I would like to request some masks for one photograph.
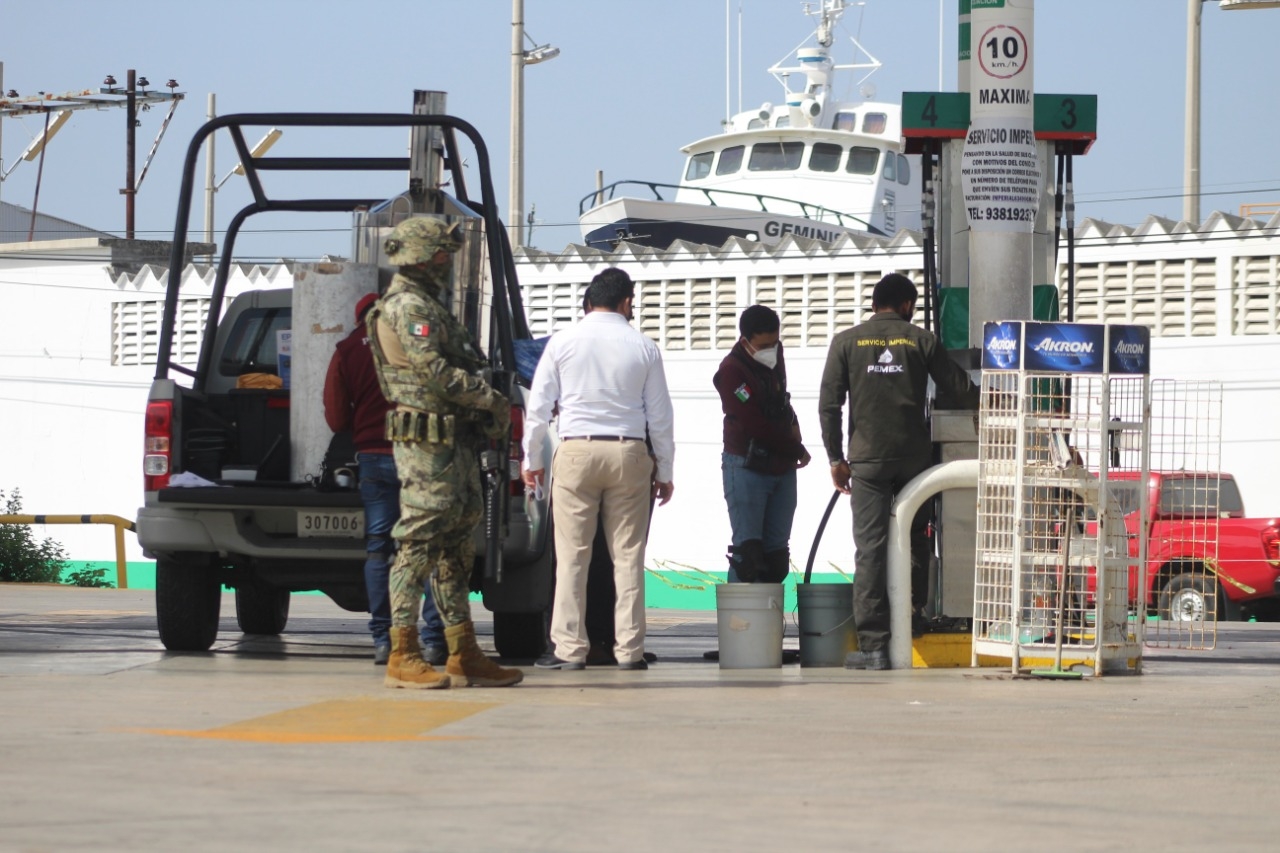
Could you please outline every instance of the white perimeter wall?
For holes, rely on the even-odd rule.
[[[1250,515],[1280,516],[1280,359],[1280,337],[1240,339],[1158,340],[1153,345],[1153,378],[1221,381],[1223,388],[1221,468],[1236,477]],[[666,507],[655,510],[648,553],[649,565],[658,569],[658,561],[670,561],[721,572],[730,535],[720,475],[722,413],[711,380],[724,351],[664,353],[665,364],[676,412],[675,498]],[[801,571],[832,490],[817,417],[817,399],[826,348],[786,350],[788,381],[805,442],[815,461],[798,472],[799,500],[791,539],[792,561]],[[815,560],[814,572],[852,571],[851,512],[846,498],[841,498],[833,512]]]
[[[64,259],[49,251],[0,254],[0,287],[4,291],[0,324],[0,490],[20,489],[24,513],[52,515],[112,514],[133,520],[142,500],[143,417],[154,365],[112,365],[113,302],[163,301],[166,277],[147,270],[131,279],[111,280],[106,250],[75,249]],[[61,543],[73,560],[114,560],[114,530],[104,525],[35,525],[35,538],[51,537]],[[278,267],[235,271],[228,288],[229,297],[245,289],[290,286],[289,270]],[[184,273],[183,296],[209,297],[213,273],[189,268]],[[126,558],[144,560],[133,534],[126,532]]]
[[[0,325],[0,488],[22,490],[24,511],[33,514],[114,514],[133,519],[141,500],[142,420],[153,367],[112,365],[112,304],[118,301],[162,300],[165,280],[149,271],[114,281],[107,271],[107,254],[79,250],[62,259],[52,252],[0,253],[0,285],[5,293]],[[577,317],[581,285],[603,266],[619,264],[641,281],[715,277],[715,305],[711,348],[665,350],[664,357],[676,410],[675,498],[654,514],[648,565],[686,564],[710,571],[722,571],[729,534],[720,476],[721,414],[711,378],[730,344],[737,305],[752,304],[761,287],[799,265],[815,281],[829,275],[853,297],[831,291],[842,303],[834,329],[856,320],[870,286],[885,271],[918,269],[918,248],[908,239],[842,257],[791,247],[784,262],[754,251],[729,264],[705,251],[691,252],[685,265],[643,256],[609,256],[577,250],[558,256],[523,257],[519,267],[536,333],[542,334]],[[1159,338],[1152,344],[1154,377],[1220,380],[1224,388],[1222,468],[1236,475],[1251,515],[1280,515],[1280,334]],[[790,387],[813,464],[799,473],[800,497],[791,543],[794,563],[802,569],[819,520],[832,491],[817,423],[817,391],[826,349],[809,320],[796,320],[795,344],[786,350]],[[105,527],[47,526],[35,532],[62,541],[72,559],[110,560],[113,556],[112,529]],[[851,516],[846,500],[833,512],[814,571],[852,570]],[[228,297],[249,289],[290,287],[293,275],[285,266],[238,268],[233,274]],[[211,270],[184,270],[183,296],[208,296],[213,281]],[[650,328],[662,308],[646,299],[639,322]],[[129,560],[143,559],[132,535],[126,535]],[[1219,239],[1200,248],[1229,253],[1231,242]],[[685,308],[692,327],[710,312]],[[785,288],[774,287],[773,295],[785,305]],[[822,310],[806,296],[807,313]],[[664,317],[662,336],[673,335]]]

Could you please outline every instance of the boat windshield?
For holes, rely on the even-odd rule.
[[[869,112],[864,115],[863,128],[863,133],[870,134],[883,134],[887,126],[887,116],[885,113],[873,112]]]
[[[712,163],[714,156],[714,152],[704,152],[690,156],[685,176],[685,180],[696,180],[707,177],[710,173]]]
[[[739,173],[746,157],[748,171],[757,172],[794,171],[800,169],[804,156],[805,143],[798,141],[760,142],[753,144],[748,159],[746,155],[747,146],[741,145],[731,146],[720,151],[700,152],[689,157],[684,181],[692,182],[707,178],[714,172],[717,177]],[[853,146],[848,151],[848,157],[844,164],[844,171],[849,174],[874,176],[879,168],[886,180],[906,184],[910,183],[910,166],[906,157],[887,151],[882,163],[880,149],[868,146]],[[838,143],[814,142],[808,160],[808,171],[828,173],[839,172],[846,148]]]
[[[879,160],[879,150],[871,147],[858,146],[851,149],[846,171],[851,174],[875,175]]]
[[[742,162],[745,150],[745,146],[733,146],[723,150],[721,154],[715,170],[717,175],[723,175],[736,173],[741,167]]]
[[[857,116],[856,112],[838,112],[833,127],[836,131],[856,132],[857,126]]]
[[[796,140],[787,142],[759,143],[753,144],[748,166],[749,171],[793,171],[799,168],[805,144]]]
[[[842,146],[830,143],[815,143],[810,156],[809,167],[811,171],[824,172],[833,172],[837,171],[844,150]]]

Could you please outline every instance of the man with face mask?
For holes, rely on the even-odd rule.
[[[401,514],[392,532],[400,545],[390,575],[392,648],[384,683],[389,687],[508,686],[523,680],[521,670],[500,667],[480,651],[470,616],[469,580],[475,557],[474,532],[483,514],[477,452],[487,439],[505,435],[510,426],[510,403],[479,375],[486,364],[466,329],[443,304],[451,280],[453,255],[463,246],[459,225],[434,217],[413,217],[397,224],[383,245],[389,262],[399,268],[384,296],[366,316],[370,350],[383,394],[392,406],[386,425],[401,483]],[[443,673],[424,661],[416,632],[417,609],[428,578],[442,619],[449,655]]]
[[[753,305],[744,310],[738,322],[741,336],[712,377],[724,411],[722,467],[723,487],[733,537],[729,553],[729,582],[755,582],[782,583],[789,571],[789,540],[797,499],[796,470],[808,464],[811,457],[803,445],[797,419],[790,403],[779,338],[780,322],[777,313],[764,305]]]
[[[966,373],[948,355],[935,336],[911,323],[918,294],[911,280],[897,273],[884,276],[873,289],[871,319],[836,335],[831,342],[820,387],[819,412],[823,441],[831,466],[832,481],[836,489],[851,496],[856,551],[853,608],[860,650],[847,656],[846,668],[881,670],[889,668],[890,613],[887,586],[888,533],[892,506],[897,492],[932,463],[932,444],[926,419],[927,385],[929,378],[964,407],[977,408],[978,392]],[[918,612],[926,601],[929,542],[926,536],[928,516],[924,509],[915,516],[911,530],[913,608]],[[844,446],[841,417],[846,397],[849,401],[848,446]]]

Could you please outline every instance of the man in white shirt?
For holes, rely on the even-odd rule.
[[[587,291],[592,309],[577,325],[552,335],[538,364],[527,405],[523,443],[526,461],[525,484],[532,489],[545,482],[544,437],[554,410],[558,407],[559,446],[552,461],[551,491],[558,576],[550,632],[555,649],[535,663],[540,668],[584,669],[589,646],[584,620],[586,581],[597,523],[601,524],[613,559],[617,598],[615,608],[615,654],[619,669],[646,669],[643,650],[645,632],[643,568],[645,542],[651,495],[663,506],[673,494],[673,412],[660,353],[655,343],[628,325],[633,315],[634,284],[624,271],[610,267],[594,277]]]

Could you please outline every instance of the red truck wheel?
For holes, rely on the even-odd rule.
[[[1216,604],[1218,591],[1216,579],[1186,575],[1177,575],[1169,580],[1162,589],[1159,596],[1159,609],[1161,618],[1168,621],[1185,622],[1202,622],[1216,614]]]

